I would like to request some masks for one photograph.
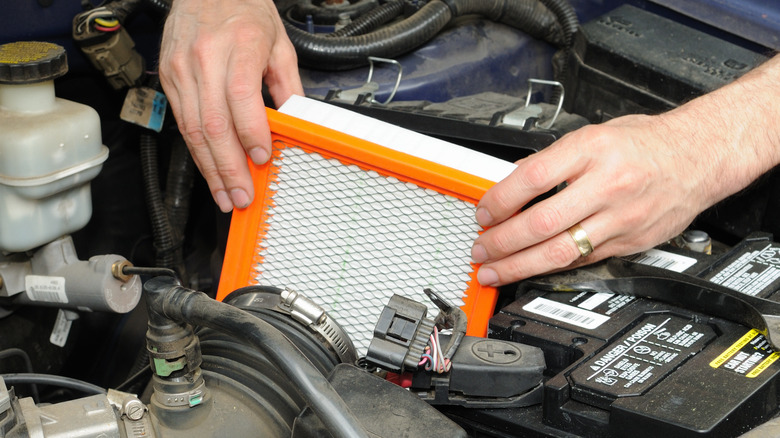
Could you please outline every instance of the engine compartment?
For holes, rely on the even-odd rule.
[[[85,220],[72,222],[54,208],[37,223],[0,216],[1,235],[25,238],[21,244],[0,242],[0,370],[0,436],[177,436],[530,436],[737,436],[770,421],[777,413],[777,364],[770,334],[719,307],[586,290],[554,292],[533,280],[502,287],[485,338],[459,338],[454,308],[436,302],[439,318],[415,313],[424,342],[437,325],[455,330],[441,339],[464,347],[452,359],[458,372],[429,372],[421,365],[376,369],[389,353],[383,350],[368,361],[339,327],[350,322],[321,316],[333,311],[319,306],[316,290],[299,290],[301,301],[282,285],[248,287],[216,302],[231,217],[218,211],[182,140],[154,74],[161,28],[168,2],[160,0],[95,3],[41,0],[16,4],[0,20],[0,44],[35,40],[59,44],[66,51],[69,71],[53,80],[52,96],[92,108],[99,116],[99,134],[108,156],[101,162],[99,148],[80,157],[95,174],[79,180],[79,199],[67,201]],[[779,49],[780,7],[759,2],[577,0],[529,2],[485,1],[282,0],[276,3],[298,53],[306,96],[508,161],[532,154],[577,128],[627,114],[663,112],[732,81]],[[712,241],[709,253],[678,239],[645,256],[684,264],[681,278],[659,271],[630,270],[632,276],[654,275],[706,289],[698,280],[724,285],[742,268],[764,279],[750,295],[772,302],[780,281],[776,275],[778,174],[774,170],[745,190],[704,212],[691,226]],[[22,165],[11,164],[0,183],[17,190],[19,178],[43,180],[53,170],[14,143],[0,157],[7,164],[12,151],[35,164],[25,175]],[[628,277],[613,261],[549,279],[564,284]],[[115,17],[122,31],[96,31],[88,24],[97,17],[108,26]],[[69,165],[54,172],[64,180],[79,173]],[[133,292],[118,307],[111,295],[117,290]],[[647,362],[628,354],[640,347],[655,359]],[[4,213],[40,208],[5,203]],[[3,141],[17,137],[8,125],[0,133]],[[228,326],[242,320],[244,331]],[[38,158],[57,155],[43,150]]]

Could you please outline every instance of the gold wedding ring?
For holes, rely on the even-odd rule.
[[[582,257],[585,257],[592,253],[594,249],[585,231],[579,223],[568,229],[568,233],[570,234],[572,238],[575,242]]]

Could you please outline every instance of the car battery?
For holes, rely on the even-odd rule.
[[[737,436],[765,422],[776,414],[778,406],[779,353],[774,352],[766,337],[758,330],[739,323],[741,309],[729,307],[729,300],[708,299],[692,306],[674,306],[665,302],[616,293],[579,291],[555,292],[532,281],[520,284],[515,301],[504,307],[490,320],[489,336],[539,347],[544,351],[547,367],[542,405],[528,408],[504,409],[451,409],[447,412],[478,436],[565,436],[634,437]],[[771,298],[780,285],[780,245],[763,236],[753,236],[726,252],[714,256],[683,250],[669,245],[648,251],[629,259],[633,264],[662,266],[672,273],[705,280],[760,298]],[[577,281],[594,276],[598,267],[568,274]]]

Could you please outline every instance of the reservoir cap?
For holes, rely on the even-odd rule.
[[[56,44],[45,42],[24,41],[0,45],[0,84],[28,84],[52,80],[65,74],[68,69],[66,52],[64,48]]]

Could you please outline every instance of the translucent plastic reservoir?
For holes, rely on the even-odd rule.
[[[0,251],[15,252],[30,250],[84,227],[89,220],[92,210],[89,181],[96,176],[109,153],[101,141],[99,116],[93,109],[87,106],[55,97],[53,79],[41,82],[25,84],[0,84]]]

